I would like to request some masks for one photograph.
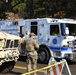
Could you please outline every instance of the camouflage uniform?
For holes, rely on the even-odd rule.
[[[36,40],[35,40],[31,38],[29,38],[29,39],[25,41],[25,46],[27,54],[27,60],[26,58],[27,68],[28,73],[29,71],[37,69],[37,63],[38,55],[36,50],[38,50],[39,46]],[[33,74],[36,75],[36,73]],[[32,66],[32,70],[31,68]]]

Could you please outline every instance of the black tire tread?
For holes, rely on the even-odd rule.
[[[11,62],[6,62],[1,65],[0,68],[0,74],[5,74],[11,71],[13,68],[15,64],[15,61],[9,61]]]
[[[41,51],[42,53],[42,49],[46,54],[46,56],[45,60],[41,61],[38,57],[38,62],[41,63],[45,64],[48,63],[50,56],[49,52],[45,47],[41,47],[38,52],[38,55]]]

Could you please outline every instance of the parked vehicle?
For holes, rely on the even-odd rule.
[[[18,48],[20,37],[8,34],[2,31],[0,31],[0,73],[2,73],[3,74],[8,72],[12,70],[19,57],[19,53],[20,55]]]
[[[25,34],[24,34],[26,37],[26,33],[27,31],[32,32],[34,32],[36,35],[36,39],[38,42],[40,46],[40,49],[38,51],[39,57],[39,61],[42,63],[47,63],[51,55],[52,57],[52,55],[56,58],[66,58],[70,60],[74,60],[72,59],[76,58],[76,36],[75,38],[76,32],[76,21],[72,19],[67,20],[69,19],[64,20],[64,21],[63,23],[63,19],[59,19],[47,18],[43,18],[41,19],[35,19],[25,20],[25,27],[24,25],[25,32],[24,30]]]

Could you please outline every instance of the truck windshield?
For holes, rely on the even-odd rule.
[[[66,35],[65,32],[66,27],[68,27],[69,31],[69,35],[72,36],[76,36],[76,24],[63,23],[61,25],[61,33],[62,35]]]

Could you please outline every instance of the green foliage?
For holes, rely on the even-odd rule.
[[[0,19],[5,19],[6,18],[5,14],[5,10],[4,7],[5,7],[2,0],[0,0]]]
[[[12,0],[11,5],[14,6],[15,6],[20,3],[20,0]]]
[[[13,11],[19,15],[20,17],[24,17],[25,13],[26,4],[25,1],[27,0],[12,0],[11,4],[13,8]]]
[[[26,4],[25,3],[21,3],[21,4],[16,5],[18,6],[13,7],[13,10],[17,12],[20,12],[24,10],[26,6]]]
[[[29,18],[33,18],[46,17],[50,17],[61,18],[65,18],[63,17],[67,18],[65,17],[70,18],[76,18],[76,8],[75,10],[76,4],[76,0],[43,0],[45,1],[41,0],[9,0],[9,2],[7,3],[4,2],[4,0],[0,0],[0,12],[1,12],[0,16],[1,16],[3,11],[3,15],[5,11],[10,11],[19,15],[19,17],[26,18],[24,19]]]

